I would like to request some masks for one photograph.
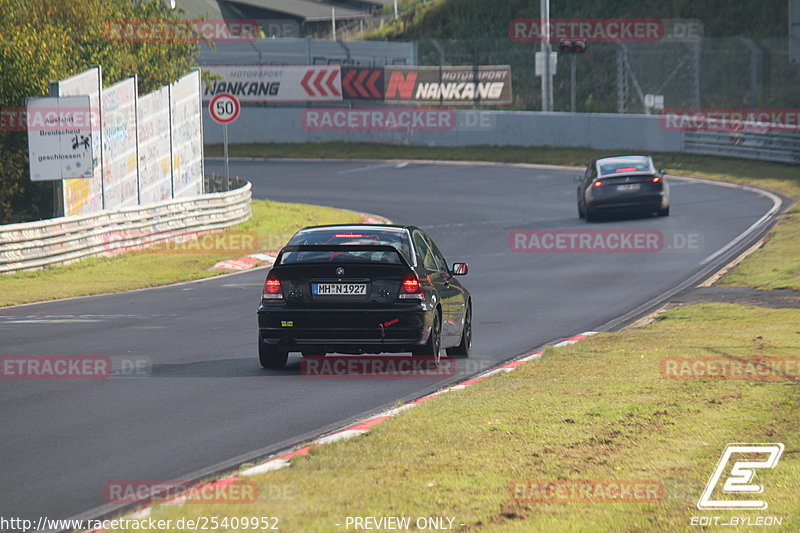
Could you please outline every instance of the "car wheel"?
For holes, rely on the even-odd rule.
[[[460,344],[455,347],[446,349],[446,352],[449,357],[460,358],[468,358],[471,354],[472,335],[471,318],[471,306],[468,305],[465,317]]]
[[[583,207],[581,203],[579,201],[578,203],[578,212],[579,218],[583,219],[586,215]]]
[[[423,356],[432,357],[433,359],[434,366],[438,366],[441,358],[440,352],[441,350],[441,318],[440,313],[437,312],[435,316],[429,337],[427,343],[423,346],[412,351],[413,356]]]
[[[263,338],[259,333],[259,358],[261,366],[268,369],[280,369],[284,368],[288,359],[288,350],[282,343],[276,344],[269,344],[265,343]]]
[[[660,209],[657,213],[658,216],[663,217],[669,216],[670,211],[670,207],[668,205],[666,208]]]

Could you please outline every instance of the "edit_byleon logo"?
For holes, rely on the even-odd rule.
[[[769,507],[767,501],[750,498],[746,498],[747,495],[760,494],[764,492],[764,487],[760,484],[753,481],[757,469],[774,469],[781,457],[784,449],[783,443],[730,443],[726,447],[697,504],[699,510],[765,510]],[[731,499],[714,499],[713,493],[720,486],[722,494],[732,495]],[[722,478],[729,464],[733,463],[726,478]],[[736,460],[737,455],[740,459]]]

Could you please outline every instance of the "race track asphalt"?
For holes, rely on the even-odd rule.
[[[710,258],[772,209],[773,201],[754,192],[696,182],[672,180],[672,216],[665,218],[621,218],[587,225],[576,216],[574,170],[489,165],[374,162],[268,162],[233,160],[230,172],[253,182],[253,197],[333,206],[380,214],[397,223],[415,224],[430,232],[450,262],[468,261],[471,273],[463,279],[474,300],[474,358],[457,363],[458,375],[442,379],[307,379],[299,374],[299,355],[292,355],[286,371],[261,370],[256,351],[256,312],[265,269],[200,282],[148,290],[0,309],[0,356],[38,355],[109,356],[117,365],[123,360],[144,361],[147,375],[76,380],[0,379],[0,517],[63,518],[107,509],[103,487],[120,480],[183,480],[270,453],[406,399],[417,398],[443,385],[554,340],[597,328],[675,287],[723,257]],[[516,253],[509,250],[509,232],[519,229],[661,230],[664,248],[654,253]],[[222,172],[222,162],[207,161],[206,172]]]

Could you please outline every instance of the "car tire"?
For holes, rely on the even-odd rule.
[[[441,315],[438,311],[435,315],[431,330],[427,343],[423,346],[422,346],[411,351],[414,356],[421,356],[432,357],[434,366],[438,366],[440,361],[441,341]]]
[[[669,216],[670,211],[670,207],[668,205],[666,208],[660,209],[657,213],[658,216],[663,217]]]
[[[259,360],[262,367],[268,369],[281,369],[285,367],[288,359],[288,350],[283,343],[275,344],[271,344],[265,343],[263,338],[259,333]]]
[[[588,222],[593,222],[597,220],[597,215],[587,206],[585,210],[585,220]]]
[[[472,344],[471,305],[468,304],[462,332],[461,341],[459,345],[452,348],[447,348],[446,351],[448,357],[459,358],[466,358],[470,357]]]
[[[586,215],[582,205],[579,201],[578,204],[578,212],[579,218],[583,219],[584,217],[585,219]]]

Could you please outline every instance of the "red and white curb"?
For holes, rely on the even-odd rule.
[[[231,271],[241,271],[263,266],[272,266],[277,256],[277,252],[267,252],[263,253],[258,253],[238,258],[225,260],[215,264],[211,269]],[[357,213],[361,218],[361,224],[387,224],[391,222],[387,219],[379,216],[366,213]]]
[[[238,478],[259,475],[291,466],[291,461],[294,457],[308,455],[312,448],[362,435],[385,420],[413,407],[445,393],[464,389],[496,374],[510,372],[527,362],[541,358],[545,350],[540,350],[485,372],[465,381],[380,413],[351,425],[336,430],[313,441],[309,444],[270,458],[260,463],[238,471],[224,478],[198,485],[180,496],[159,504],[167,505],[183,503],[193,495],[208,490],[215,490],[235,482]],[[572,345],[598,332],[588,331],[552,345],[555,348]],[[129,519],[140,519],[150,516],[152,504],[125,516]],[[101,533],[103,530],[95,530],[88,533]]]
[[[335,431],[319,438],[307,445],[278,456],[273,457],[257,465],[239,471],[236,475],[241,476],[248,476],[255,475],[289,466],[291,458],[300,455],[307,455],[312,447],[316,447],[333,442],[343,440],[367,433],[372,427],[397,414],[445,393],[466,388],[495,374],[510,372],[527,362],[542,357],[544,350],[540,350],[488,371],[460,383],[422,397]],[[553,345],[556,348],[571,345],[597,333],[590,330]]]
[[[262,254],[253,254],[239,258],[226,260],[216,263],[211,269],[236,271],[241,270],[245,270],[259,266],[266,265],[271,265],[275,262],[276,255],[270,254]]]

